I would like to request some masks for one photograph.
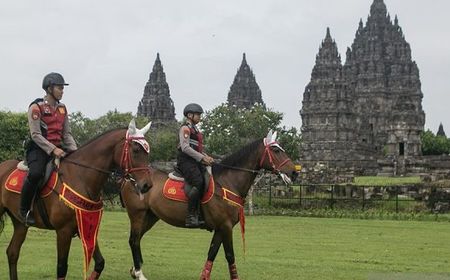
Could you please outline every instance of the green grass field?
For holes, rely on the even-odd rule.
[[[354,184],[360,186],[395,186],[400,185],[417,184],[421,182],[421,180],[419,176],[404,177],[393,177],[373,176],[358,176],[360,177],[355,177],[355,181]]]
[[[247,218],[246,234],[247,252],[244,260],[242,243],[240,236],[239,227],[235,227],[235,248],[238,270],[242,279],[321,279],[367,279],[371,273],[443,273],[450,278],[450,223],[429,222],[312,218],[255,216]],[[205,231],[178,229],[160,222],[144,238],[142,242],[145,274],[150,279],[190,280],[197,279],[205,261],[211,234]],[[131,279],[128,272],[132,264],[130,252],[128,248],[128,220],[125,212],[105,212],[100,231],[100,244],[106,260],[106,267],[101,279]],[[55,233],[51,231],[36,230],[32,228],[24,245],[19,262],[19,279],[56,279],[56,246]],[[69,271],[67,279],[82,279],[82,249],[79,239],[74,238],[69,259]],[[11,235],[12,226],[9,220],[0,239],[0,279],[7,279],[8,268],[5,251]],[[213,279],[229,279],[222,248],[215,263],[212,275]]]

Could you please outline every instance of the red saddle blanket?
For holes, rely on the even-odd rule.
[[[189,201],[188,200],[188,198],[185,193],[184,188],[185,183],[184,181],[180,181],[169,178],[168,178],[165,183],[163,189],[163,195],[167,198],[173,200],[185,202]],[[203,196],[200,203],[204,204],[208,202],[212,197],[214,195],[214,191],[215,187],[213,178],[211,175],[209,182],[208,187]]]
[[[20,195],[23,185],[23,183],[26,177],[28,172],[23,170],[15,169],[8,177],[5,183],[5,188],[10,191],[15,193],[19,193]],[[58,178],[57,172],[53,171],[49,179],[46,184],[42,189],[41,194],[40,192],[41,197],[45,197],[49,195],[55,187],[57,182]]]

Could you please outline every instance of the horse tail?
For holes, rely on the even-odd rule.
[[[0,162],[0,183],[4,177],[5,176],[14,170],[15,167],[19,161],[15,160],[8,160],[10,161]],[[7,214],[8,210],[5,205],[2,201],[2,194],[5,190],[4,186],[0,186],[0,236],[3,231],[5,226],[6,212]]]
[[[3,206],[5,205],[1,205],[2,191],[3,188],[0,185],[0,236],[2,232],[3,232],[5,224],[5,218],[6,208]]]
[[[5,215],[6,211],[3,211],[3,213],[0,213],[0,236],[2,232],[3,232],[5,224]]]

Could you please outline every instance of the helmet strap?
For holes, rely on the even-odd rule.
[[[50,86],[49,87],[46,91],[46,93],[52,97],[55,102],[55,104],[59,103],[59,101],[54,95],[53,90],[53,86],[54,85]]]

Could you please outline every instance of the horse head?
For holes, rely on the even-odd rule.
[[[264,151],[260,160],[260,168],[263,168],[267,170],[270,170],[280,176],[286,184],[290,184],[297,178],[298,174],[298,170],[292,161],[281,146],[276,139],[277,137],[277,133],[275,130],[274,134],[271,129],[263,141],[263,146]]]
[[[150,149],[149,145],[145,138],[145,134],[150,130],[151,122],[141,129],[136,128],[135,119],[131,119],[125,138],[125,141],[121,150],[120,161],[116,160],[124,173],[124,178],[132,182],[139,193],[144,193],[148,191],[152,185],[148,160]],[[116,159],[118,159],[118,155],[116,155]]]

